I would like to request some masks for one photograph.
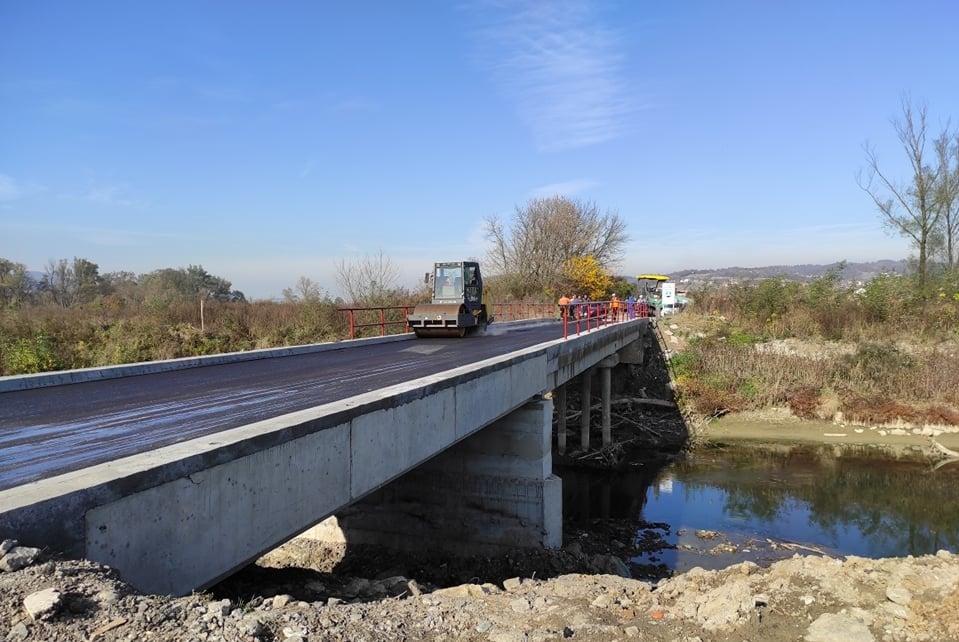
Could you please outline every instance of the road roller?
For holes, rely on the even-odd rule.
[[[432,285],[432,302],[417,305],[407,319],[409,325],[418,337],[424,338],[443,337],[464,337],[471,333],[485,328],[492,320],[483,301],[483,287],[479,264],[475,262],[436,262],[432,273],[425,273],[424,282]]]

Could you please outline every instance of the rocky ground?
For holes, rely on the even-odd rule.
[[[511,577],[498,582],[474,581],[438,589],[405,576],[355,577],[323,582],[308,568],[283,577],[286,584],[261,584],[259,592],[222,584],[216,591],[179,598],[136,594],[109,569],[87,561],[45,560],[39,551],[6,543],[6,557],[0,559],[0,640],[223,640],[227,641],[376,640],[619,640],[638,639],[672,641],[747,640],[867,641],[872,640],[959,640],[959,557],[944,551],[932,556],[872,560],[863,558],[795,557],[762,568],[748,561],[719,571],[693,570],[655,583],[595,572],[564,574],[545,579]],[[592,557],[575,546],[561,554],[580,560],[585,570],[594,566]],[[266,559],[261,564],[283,566],[282,558]],[[606,558],[607,572],[623,570]]]

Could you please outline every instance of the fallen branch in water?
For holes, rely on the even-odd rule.
[[[959,462],[959,458],[950,458],[948,459],[943,459],[933,466],[932,471],[936,471],[936,470],[947,465]]]
[[[616,406],[618,405],[629,404],[645,405],[668,408],[675,408],[677,407],[675,403],[671,401],[644,397],[628,397],[624,398],[619,398],[611,401],[611,405]]]
[[[675,402],[659,399],[640,397],[626,397],[621,398],[612,399],[610,403],[611,407],[634,404],[666,408],[677,408]],[[567,420],[573,420],[577,418],[582,414],[581,410],[567,412]],[[590,411],[597,411],[602,410],[602,404],[598,403],[590,406]]]
[[[816,553],[822,555],[827,556],[830,554],[816,547],[803,545],[796,543],[780,541],[776,541],[769,539],[766,541],[775,547],[780,547],[792,551],[799,550],[803,550]]]
[[[936,441],[934,437],[930,437],[930,441],[935,448],[947,456],[953,458],[959,458],[959,452],[954,451],[942,445]]]

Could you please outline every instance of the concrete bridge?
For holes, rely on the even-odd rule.
[[[562,545],[561,481],[551,472],[551,421],[554,402],[565,405],[565,383],[578,376],[588,388],[593,367],[606,370],[600,378],[608,418],[609,370],[616,362],[641,362],[648,320],[638,319],[597,328],[565,339],[556,321],[494,325],[486,336],[448,340],[416,340],[406,335],[0,379],[0,536],[109,564],[141,591],[180,594],[206,587],[295,536],[474,549]]]

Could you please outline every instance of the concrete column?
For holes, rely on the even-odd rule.
[[[374,544],[389,548],[410,550],[432,548],[465,555],[493,553],[518,547],[556,548],[562,546],[562,481],[552,473],[551,450],[552,400],[535,398],[530,402],[377,491],[300,536],[330,542]]]
[[[607,447],[611,445],[612,441],[611,430],[611,368],[605,367],[600,369],[602,401],[602,441],[603,447]]]
[[[600,370],[601,384],[602,410],[602,443],[603,447],[607,447],[611,445],[612,441],[611,428],[611,371],[619,362],[619,357],[615,354],[602,360],[598,365]]]
[[[580,449],[584,452],[589,450],[590,444],[590,417],[591,395],[591,386],[592,368],[584,371],[581,376],[581,405],[582,409],[580,421]]]
[[[554,400],[556,405],[557,423],[557,449],[559,454],[565,454],[566,450],[567,431],[567,402],[566,385],[562,383],[554,392]]]

